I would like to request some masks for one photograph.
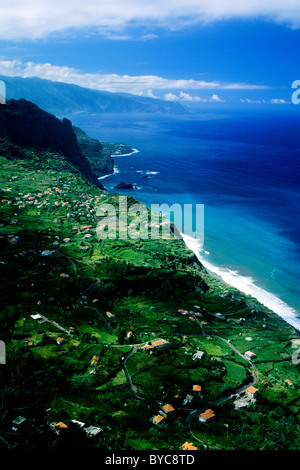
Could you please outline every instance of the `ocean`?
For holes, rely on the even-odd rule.
[[[266,109],[206,111],[183,115],[110,115],[106,114],[70,116],[73,124],[82,128],[89,135],[102,141],[125,143],[138,150],[131,155],[115,157],[115,173],[103,179],[102,183],[110,192],[118,192],[114,187],[121,181],[132,184],[138,189],[122,190],[122,194],[131,195],[148,206],[152,204],[191,204],[193,208],[198,204],[204,206],[204,241],[203,246],[192,233],[185,232],[184,240],[207,269],[216,274],[229,284],[256,298],[300,331],[300,299],[299,288],[300,252],[300,110],[282,105]]]

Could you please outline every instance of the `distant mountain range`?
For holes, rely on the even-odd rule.
[[[116,93],[95,90],[78,86],[74,84],[61,83],[35,77],[30,78],[10,77],[0,75],[0,80],[4,81],[6,85],[6,99],[24,99],[34,103],[44,110],[57,116],[62,116],[81,113],[149,113],[172,114],[182,114],[188,112],[180,103],[151,98],[142,97],[130,94]]]

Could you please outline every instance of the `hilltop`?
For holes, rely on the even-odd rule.
[[[210,276],[183,242],[173,236],[172,225],[169,239],[151,239],[151,213],[146,207],[136,231],[147,228],[148,238],[98,238],[102,219],[96,214],[100,204],[111,204],[119,217],[119,194],[111,194],[94,184],[68,154],[50,140],[38,146],[40,136],[35,137],[35,147],[28,146],[27,134],[37,132],[28,123],[33,108],[30,103],[26,135],[19,133],[19,116],[13,103],[2,109],[0,159],[0,213],[1,339],[6,345],[5,365],[1,354],[0,449],[39,451],[49,450],[88,451],[92,449],[176,451],[195,449],[238,450],[283,450],[299,448],[299,374],[294,355],[300,337],[293,328],[256,300]],[[129,196],[129,207],[138,201]],[[161,217],[159,229],[168,222]],[[135,217],[130,216],[129,223],[134,226]],[[67,122],[68,135],[73,126]],[[72,140],[75,150],[79,144]],[[11,107],[10,118],[6,114]]]
[[[183,106],[179,103],[122,93],[114,93],[86,88],[76,85],[53,81],[34,77],[30,78],[12,77],[4,76],[0,75],[0,80],[4,81],[6,85],[6,99],[25,99],[33,102],[46,111],[58,116],[63,116],[81,113],[141,113],[182,114],[187,112]]]

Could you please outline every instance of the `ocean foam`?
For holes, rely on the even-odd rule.
[[[300,320],[297,316],[297,312],[291,307],[275,295],[263,289],[256,285],[251,277],[243,276],[237,271],[231,270],[228,268],[215,266],[201,255],[202,249],[197,239],[185,234],[181,234],[184,242],[187,247],[194,252],[201,264],[213,275],[217,276],[227,284],[238,289],[242,292],[255,298],[262,304],[278,315],[291,325],[298,330],[300,330]]]
[[[129,153],[125,154],[112,154],[111,157],[115,157],[113,158],[118,157],[129,156],[139,152],[139,150],[137,149],[133,149],[133,151]]]
[[[116,167],[114,167],[114,172],[110,174],[108,174],[98,178],[99,180],[104,179],[113,175],[114,174],[115,174],[119,173],[119,169]]]

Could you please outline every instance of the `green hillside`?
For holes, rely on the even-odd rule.
[[[187,441],[199,449],[258,450],[299,449],[299,369],[292,357],[296,350],[297,332],[280,318],[253,299],[211,277],[179,239],[98,239],[96,229],[98,224],[97,207],[104,203],[113,205],[118,215],[118,194],[110,194],[90,182],[74,164],[58,151],[18,147],[3,138],[0,143],[0,211],[1,338],[7,349],[1,365],[0,449],[40,451],[45,450],[97,449],[108,450],[179,450]],[[207,423],[198,419],[209,409],[214,417]],[[240,391],[241,387],[254,387],[257,395],[252,398],[249,391]],[[250,350],[256,355],[251,361],[245,353]],[[137,201],[128,198],[129,206]]]

